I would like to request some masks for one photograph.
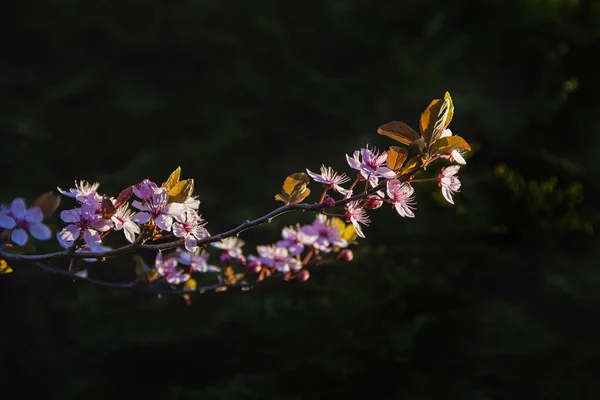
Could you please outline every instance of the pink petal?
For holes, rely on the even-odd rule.
[[[132,216],[130,220],[136,223],[140,224],[144,224],[149,221],[152,215],[150,213],[144,212],[138,212]]]
[[[329,182],[320,175],[310,171],[311,170],[306,169],[306,170],[308,174],[314,181],[319,183],[328,184]]]
[[[163,230],[167,231],[171,231],[173,221],[172,217],[163,214],[155,218],[155,222],[158,227]]]
[[[452,193],[450,189],[448,187],[444,186],[442,188],[442,192],[443,196],[449,203],[454,205],[454,202],[452,197]]]
[[[164,213],[171,216],[178,218],[178,219],[183,218],[186,211],[186,207],[184,204],[180,203],[169,203],[164,209]]]
[[[90,248],[94,248],[100,246],[101,244],[101,239],[99,234],[96,230],[90,229],[86,229],[83,234],[83,238],[85,242]]]
[[[192,235],[188,235],[185,239],[185,248],[190,252],[194,252],[198,249],[197,245],[197,241]]]
[[[462,156],[458,150],[453,150],[451,153],[452,158],[459,164],[464,165],[466,164],[466,161]]]
[[[360,169],[361,165],[356,159],[352,158],[350,158],[347,154],[346,157],[348,163],[351,168],[356,169]]]
[[[149,207],[148,207],[143,203],[137,200],[132,201],[132,205],[133,207],[143,211],[149,211]]]
[[[186,230],[184,229],[182,224],[176,223],[172,225],[172,230],[173,234],[177,237],[184,237],[188,234]]]
[[[111,220],[104,219],[100,219],[96,221],[95,221],[91,224],[94,229],[98,231],[103,232],[107,231],[113,227],[113,224]]]

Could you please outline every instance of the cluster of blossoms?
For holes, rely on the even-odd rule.
[[[176,169],[162,185],[146,180],[125,189],[116,198],[98,194],[99,184],[82,181],[67,191],[57,188],[61,194],[76,201],[77,207],[60,212],[60,218],[66,225],[55,235],[67,258],[74,252],[84,252],[84,261],[96,261],[111,249],[102,242],[112,231],[121,231],[130,244],[121,248],[124,253],[139,246],[158,251],[149,267],[142,259],[135,284],[144,283],[150,286],[165,283],[173,289],[180,289],[186,292],[198,289],[195,274],[217,273],[217,283],[210,286],[219,291],[231,286],[249,286],[247,279],[255,275],[258,282],[270,277],[304,281],[310,278],[309,267],[337,260],[351,261],[354,255],[348,247],[359,237],[364,238],[363,226],[371,224],[368,212],[388,203],[401,217],[414,218],[416,207],[414,183],[436,181],[445,200],[454,205],[453,195],[460,190],[461,183],[457,175],[460,168],[466,163],[462,153],[471,149],[464,139],[452,134],[448,127],[454,112],[451,97],[447,92],[444,98],[434,100],[421,116],[420,134],[404,123],[393,121],[380,127],[377,132],[409,147],[391,146],[386,152],[367,146],[345,157],[349,167],[356,171],[354,179],[322,164],[319,174],[309,170],[286,177],[281,194],[274,196],[288,206],[251,222],[247,222],[228,232],[211,237],[198,210],[200,202],[193,194],[193,179],[179,180],[180,168]],[[0,239],[21,246],[27,244],[29,234],[40,241],[52,238],[51,229],[42,222],[59,206],[60,198],[46,193],[41,196],[28,209],[23,199],[17,198],[8,206],[0,205]],[[314,205],[300,204],[297,208],[321,212],[311,224],[283,227],[280,240],[268,245],[257,245],[255,254],[244,255],[244,241],[237,236],[247,224],[255,226],[293,208],[310,194],[309,178],[324,187],[320,198]],[[436,176],[415,179],[415,174],[426,171],[433,161],[442,159],[459,165],[444,166]],[[219,265],[210,264],[207,243],[220,250]],[[88,280],[88,270],[73,268],[70,263],[68,274]],[[147,241],[165,240],[176,239],[157,245],[146,245]],[[0,256],[9,260],[14,256],[0,248]],[[329,210],[343,207],[344,213],[334,214]],[[407,161],[409,149],[417,154]],[[4,259],[1,271],[9,271]],[[120,254],[116,248],[110,255]]]
[[[366,211],[379,208],[386,202],[391,204],[401,217],[414,218],[414,213],[416,202],[414,198],[414,189],[410,180],[402,181],[398,179],[398,173],[386,166],[388,152],[382,152],[368,146],[354,152],[352,157],[346,156],[349,166],[357,171],[356,181],[347,189],[341,186],[351,180],[346,174],[339,174],[330,167],[322,165],[320,175],[307,169],[307,173],[315,182],[323,184],[325,191],[322,195],[324,199],[329,190],[333,190],[346,198],[352,197],[354,193],[353,188],[358,182],[363,181],[369,183],[365,190],[376,187],[382,179],[386,181],[386,191],[379,190],[362,199],[348,202],[345,206],[345,219],[354,226],[358,237],[365,238],[361,225],[370,225],[370,219]],[[460,165],[452,165],[447,167],[443,167],[435,179],[438,183],[443,196],[449,203],[454,204],[453,194],[460,190],[461,183],[457,175]],[[453,150],[450,155],[443,155],[439,157],[464,165],[466,162],[458,150]],[[448,137],[453,135],[449,129],[445,129],[439,138]],[[421,182],[426,180],[415,180],[411,182]]]
[[[222,251],[219,258],[224,270],[241,270],[238,279],[248,274],[258,274],[258,281],[278,272],[287,280],[294,279],[305,281],[310,277],[307,266],[340,259],[350,262],[353,257],[352,251],[347,248],[357,236],[352,225],[346,225],[340,218],[330,218],[319,214],[312,224],[302,226],[298,225],[282,228],[282,239],[271,245],[260,245],[256,247],[257,254],[244,255],[243,249],[245,242],[237,237],[228,237],[210,245]],[[169,254],[158,253],[155,260],[156,276],[164,277],[169,284],[174,285],[187,282],[186,288],[194,289],[196,285],[192,278],[193,272],[220,272],[222,268],[208,264],[209,254],[206,250],[192,252],[177,249]],[[228,281],[223,283],[231,283],[234,278],[226,276],[220,281]],[[336,257],[326,257],[331,253],[335,253]]]
[[[60,212],[60,217],[67,225],[56,236],[62,248],[71,248],[80,237],[84,242],[86,251],[103,251],[102,240],[110,231],[123,231],[125,238],[132,244],[141,231],[140,226],[147,226],[155,231],[159,230],[165,233],[170,233],[179,238],[185,238],[185,249],[191,252],[197,251],[196,241],[209,236],[201,217],[197,212],[199,201],[191,197],[187,199],[183,203],[169,202],[169,196],[168,189],[148,180],[144,180],[139,184],[133,186],[117,198],[110,198],[97,194],[99,183],[89,184],[83,181],[68,191],[58,188],[61,194],[73,198],[79,203],[78,207]],[[136,211],[130,209],[127,200],[132,192],[138,199],[132,202],[133,207]]]

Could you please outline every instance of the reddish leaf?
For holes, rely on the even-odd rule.
[[[45,219],[54,213],[58,208],[60,206],[61,200],[60,196],[56,196],[51,193],[53,192],[46,192],[37,197],[31,205],[36,206],[41,209]]]
[[[390,147],[387,153],[387,167],[393,170],[397,170],[401,168],[405,160],[407,159],[408,151],[406,148],[402,148],[397,146],[390,146]]]
[[[421,137],[416,131],[406,124],[402,122],[398,121],[392,121],[380,126],[377,130],[378,134],[386,136],[391,138],[403,144],[410,145]]]

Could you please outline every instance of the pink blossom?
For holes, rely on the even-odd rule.
[[[363,148],[359,151],[355,151],[351,159],[347,154],[346,157],[347,161],[351,168],[358,170],[364,179],[369,181],[369,182],[374,188],[378,183],[379,178],[392,179],[396,177],[396,173],[390,169],[384,166],[387,158],[387,152],[380,152],[375,148],[371,149],[367,148]]]
[[[68,192],[64,191],[59,187],[57,187],[60,193],[68,197],[74,198],[80,203],[84,203],[89,201],[96,202],[101,201],[102,197],[96,192],[99,186],[98,182],[91,184],[83,180],[79,182],[75,181],[75,188],[71,188]]]
[[[151,196],[145,199],[141,202],[137,200],[133,202],[133,206],[141,211],[132,216],[131,220],[139,224],[144,224],[152,219],[159,228],[166,231],[171,231],[173,223],[173,217],[182,218],[186,208],[184,204],[178,203],[169,203],[169,197],[167,189],[163,187],[154,188]],[[149,183],[144,186],[144,191],[140,190],[140,194],[145,197],[149,194],[147,192],[152,185]],[[140,188],[143,187],[141,183]]]
[[[197,250],[195,252],[181,251],[179,253],[179,263],[183,265],[189,266],[195,271],[204,273],[205,272],[219,272],[220,268],[208,264],[209,253],[204,250],[201,251]]]
[[[310,170],[306,170],[310,177],[316,182],[324,184],[328,189],[332,188],[339,193],[343,195],[347,195],[350,191],[341,187],[340,185],[349,181],[351,179],[345,174],[338,175],[331,167],[325,167],[323,164],[321,167],[321,175],[311,172]]]
[[[413,212],[415,202],[413,196],[414,192],[414,188],[410,185],[395,179],[387,182],[387,192],[389,197],[393,202],[393,204],[400,216],[405,217],[414,218],[415,216]]]
[[[300,229],[299,225],[296,225],[296,227],[284,227],[282,231],[282,238],[284,239],[279,241],[275,244],[279,247],[283,247],[288,249],[291,254],[296,255],[301,254],[304,249],[305,242],[307,239],[310,241],[306,236]]]
[[[198,199],[195,197],[189,197],[183,204],[185,205],[187,209],[198,210],[200,203],[199,199]]]
[[[211,243],[212,246],[223,250],[232,258],[236,259],[240,259],[244,262],[246,261],[242,252],[242,248],[245,244],[244,241],[236,237],[230,237],[223,239],[219,242],[215,242]]]
[[[155,190],[159,187],[157,184],[145,178],[141,183],[132,187],[134,194],[139,198],[143,200],[150,200],[154,194]]]
[[[8,208],[3,206],[0,210],[0,228],[11,230],[11,241],[18,245],[22,246],[26,244],[28,240],[28,232],[35,238],[41,240],[48,240],[52,235],[51,231],[46,225],[42,223],[43,219],[43,213],[39,207],[35,206],[28,209],[24,200],[20,198],[16,198]]]
[[[331,221],[324,215],[318,215],[313,224],[304,226],[300,229],[302,236],[299,236],[305,245],[311,245],[316,249],[325,253],[329,253],[334,247],[348,247],[348,242],[340,237],[341,232],[339,228],[331,225]]]
[[[135,240],[135,235],[140,233],[140,228],[135,222],[131,220],[132,212],[128,207],[128,204],[124,204],[117,208],[115,214],[111,218],[113,225],[115,231],[123,230],[125,236],[127,240],[132,244]]]
[[[61,211],[60,218],[65,222],[70,223],[57,234],[57,238],[60,244],[64,248],[68,248],[72,246],[75,241],[81,236],[87,245],[91,248],[95,248],[101,245],[101,238],[99,232],[103,232],[107,231],[113,227],[112,221],[104,219],[97,212],[97,204],[91,203],[85,203],[79,208]]]
[[[291,257],[287,249],[283,247],[278,247],[274,245],[270,245],[268,246],[257,246],[257,250],[260,256],[260,260],[263,265],[266,265],[274,268],[280,272],[284,273],[288,273],[291,271],[299,271],[302,267],[302,263],[294,257]]]
[[[460,168],[461,167],[457,165],[453,165],[448,167],[442,168],[441,172],[437,177],[439,186],[441,187],[442,193],[444,197],[449,203],[454,204],[452,194],[458,192],[461,186],[461,182],[457,176],[455,176]]]
[[[381,195],[379,191],[378,193],[379,195],[369,195],[366,200],[364,204],[364,208],[367,209],[376,209],[382,206],[383,202],[382,198],[380,197]]]
[[[183,272],[178,266],[178,258],[170,256],[163,258],[162,253],[158,252],[155,261],[155,267],[157,271],[161,276],[165,277],[166,281],[170,284],[175,285],[182,283],[190,279],[190,275]]]
[[[195,211],[188,209],[183,213],[176,217],[175,221],[172,226],[173,234],[177,237],[185,238],[185,247],[187,251],[194,252],[197,250],[197,241],[209,236],[208,232],[205,228],[202,220]]]
[[[360,225],[361,224],[368,226],[370,222],[370,220],[363,206],[360,205],[358,201],[354,201],[346,204],[346,216],[351,223],[354,227],[358,236],[365,239],[365,236]]]

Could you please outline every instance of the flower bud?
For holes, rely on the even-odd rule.
[[[303,269],[296,273],[296,279],[297,279],[304,282],[305,281],[306,281],[309,279],[310,275],[309,271],[305,269]]]
[[[220,256],[220,258],[221,262],[225,265],[229,265],[231,260],[231,256],[227,253],[229,252],[223,252]]]
[[[348,249],[343,249],[338,255],[337,259],[341,259],[347,262],[351,262],[352,261],[354,256],[352,251]]]
[[[262,266],[259,260],[251,260],[248,264],[247,269],[247,273],[259,273],[261,270]]]
[[[137,196],[143,200],[147,200],[153,197],[154,191],[157,187],[157,185],[149,180],[148,179],[144,179],[139,185],[138,187],[134,187],[133,191]]]
[[[332,198],[331,197],[327,197],[324,202],[325,206],[328,208],[330,208],[334,206],[335,204],[335,200]]]
[[[383,201],[379,196],[375,195],[370,195],[364,204],[364,208],[369,209],[376,209],[382,206],[383,202]]]

